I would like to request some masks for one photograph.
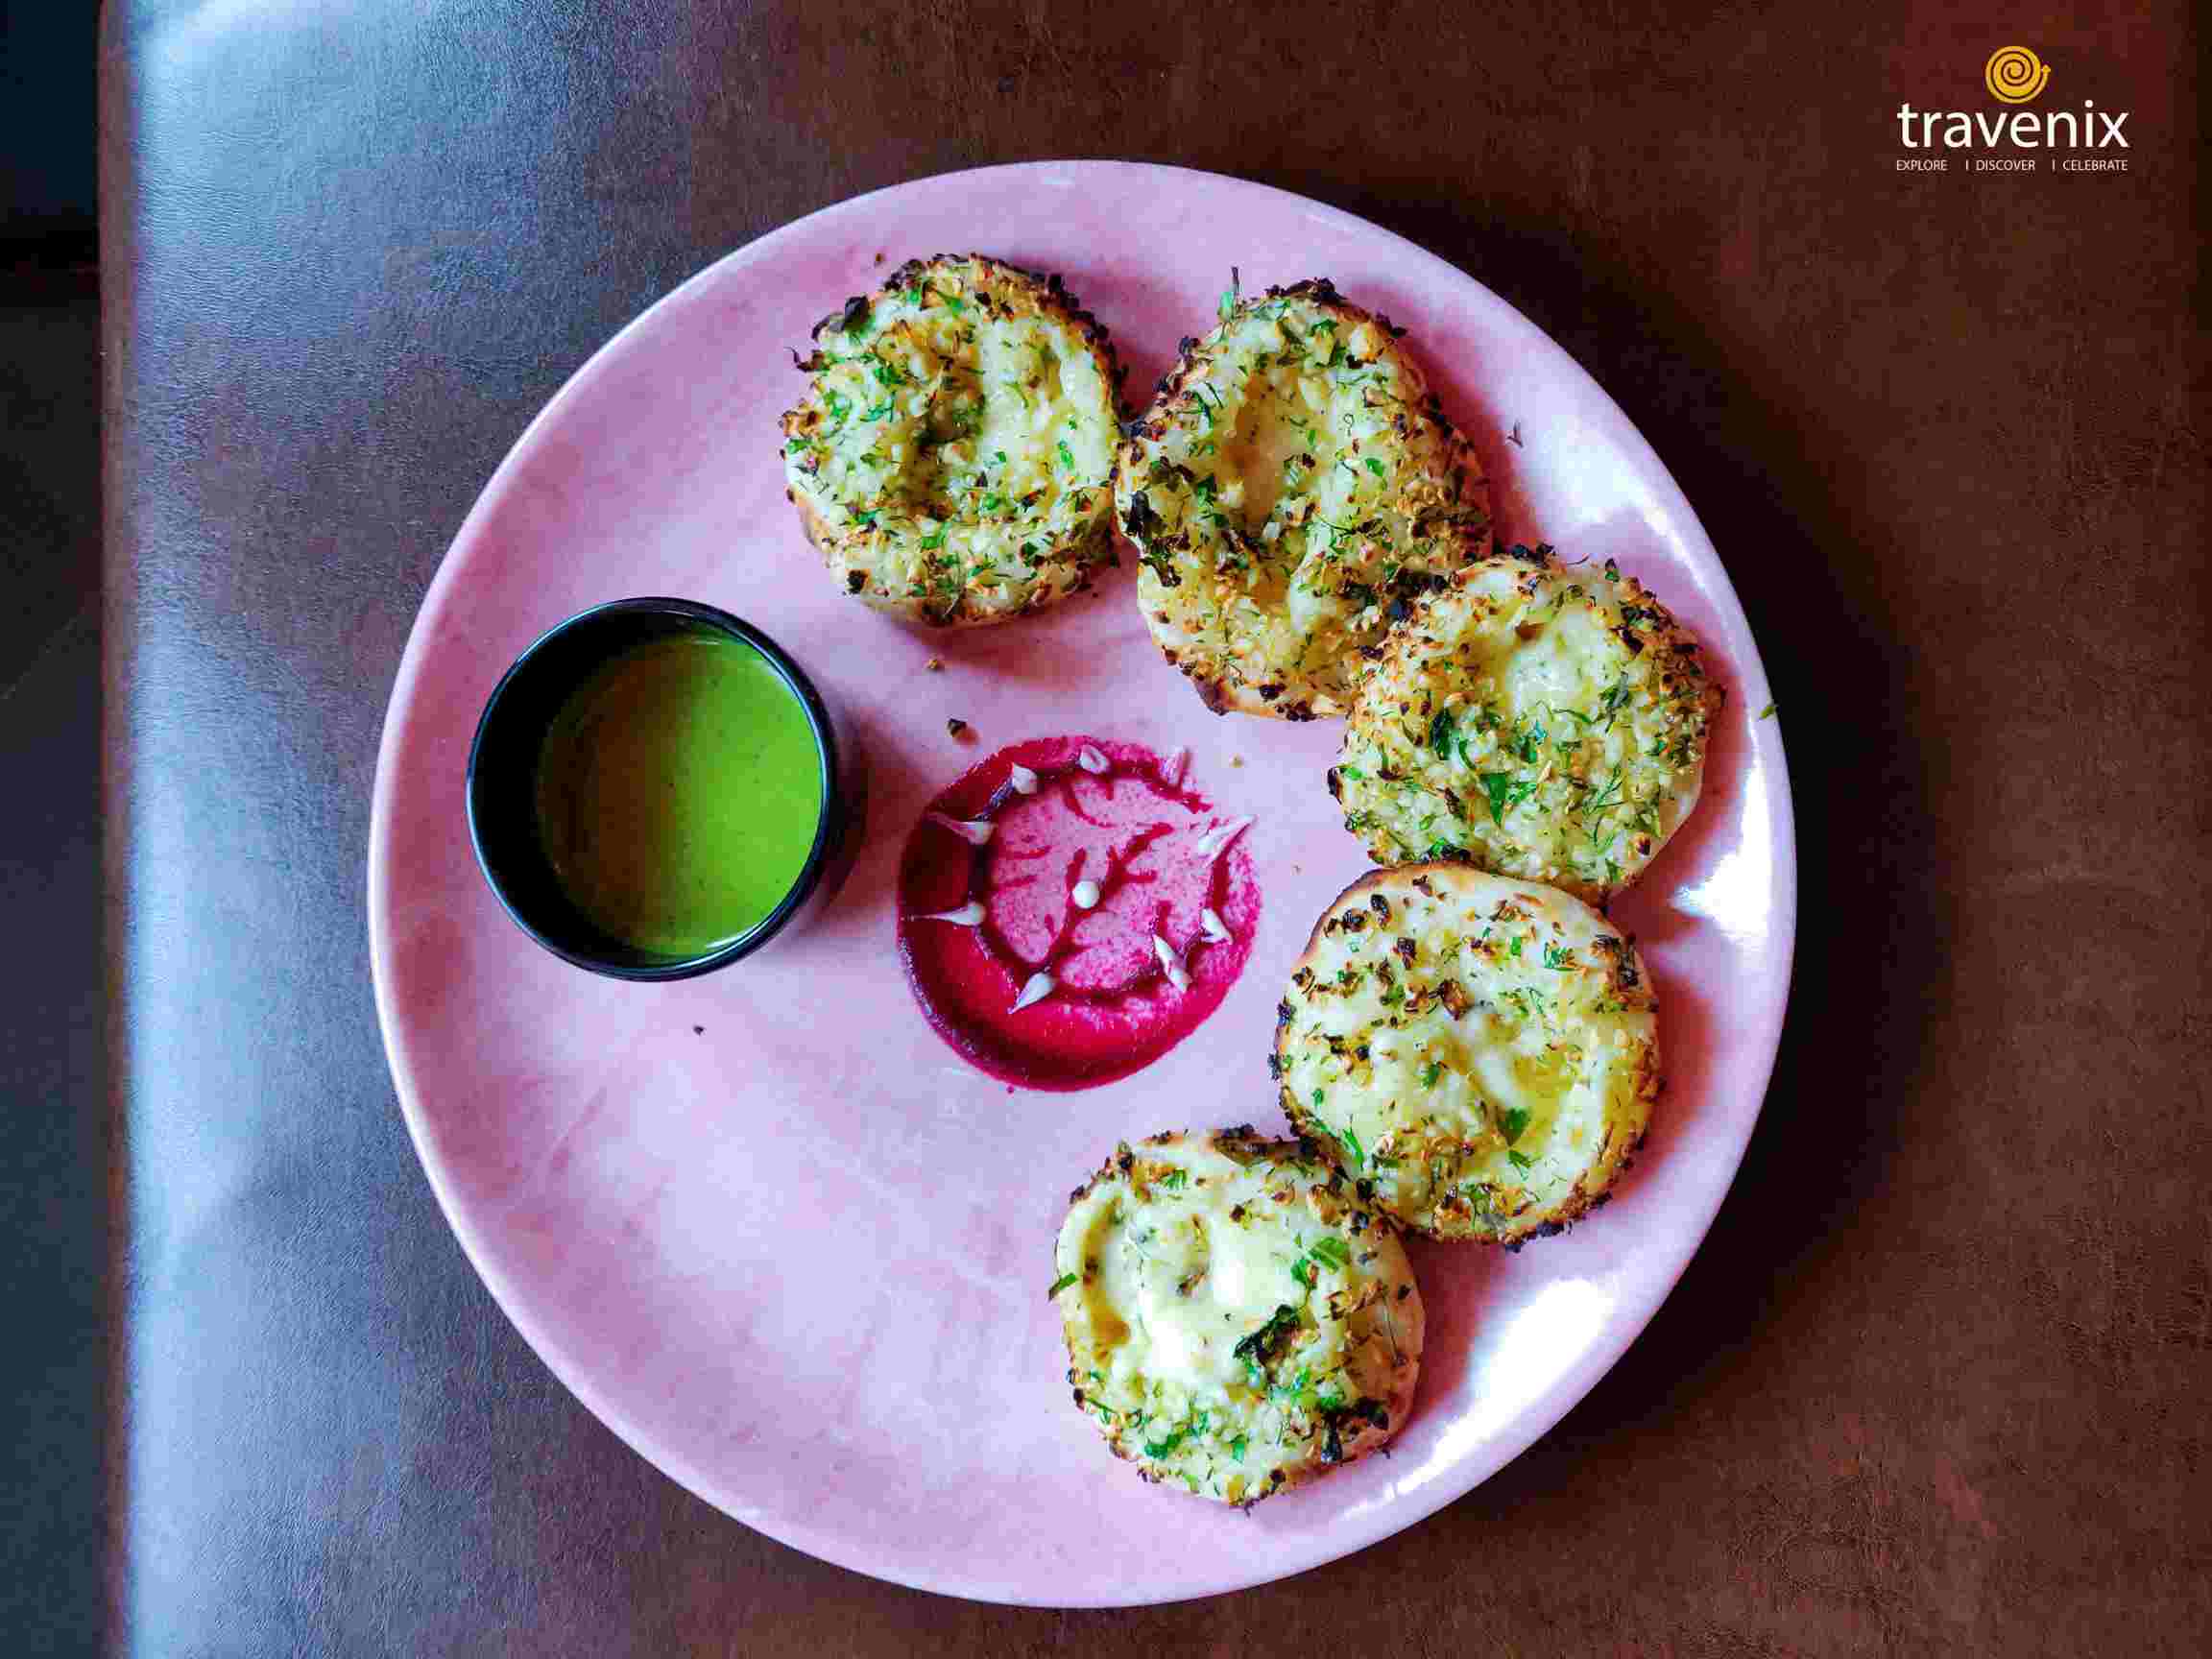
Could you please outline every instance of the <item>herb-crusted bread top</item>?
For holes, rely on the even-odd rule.
[[[1549,883],[1598,902],[1634,879],[1685,820],[1700,794],[1709,727],[1723,699],[1694,640],[1648,590],[1614,565],[1562,566],[1545,549],[1519,548],[1470,567],[1417,604],[1363,676],[1330,782],[1350,828],[1379,864],[1455,856],[1500,874]]]
[[[1509,1243],[1561,1229],[1601,1201],[1644,1134],[1660,1086],[1656,998],[1633,945],[1582,902],[1551,888],[1481,873],[1462,864],[1426,864],[1373,872],[1348,887],[1316,925],[1281,1005],[1274,1061],[1285,1110],[1300,1132],[1328,1143],[1358,1181],[1357,1191],[1402,1223],[1437,1237]]]
[[[1118,1150],[1073,1197],[1058,1241],[1052,1295],[1063,1316],[1074,1402],[1096,1425],[1117,1455],[1136,1462],[1141,1475],[1221,1502],[1249,1504],[1384,1444],[1405,1418],[1413,1397],[1425,1332],[1421,1301],[1401,1240],[1314,1145],[1257,1139],[1247,1126],[1196,1138],[1168,1133]]]
[[[843,589],[871,606],[931,627],[1000,622],[1050,605],[1082,588],[1092,568],[1111,559],[1111,470],[1118,427],[1118,370],[1107,332],[1053,276],[1040,276],[976,253],[907,262],[876,294],[856,298],[816,326],[804,397],[781,420],[788,491],[807,534]]]
[[[1120,451],[1114,483],[1120,527],[1142,555],[1138,589],[1145,619],[1162,650],[1213,709],[1301,719],[1338,715],[1348,707],[1359,651],[1377,643],[1407,599],[1480,555],[1489,545],[1489,492],[1473,449],[1449,422],[1389,322],[1347,301],[1324,279],[1224,303],[1223,320],[1202,339],[1185,340],[1180,361]]]

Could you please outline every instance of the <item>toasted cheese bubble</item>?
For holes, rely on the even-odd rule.
[[[1249,1504],[1383,1445],[1403,1423],[1412,1402],[1425,1330],[1420,1297],[1396,1230],[1358,1198],[1352,1183],[1312,1144],[1264,1141],[1241,1127],[1200,1137],[1167,1134],[1118,1150],[1074,1196],[1057,1244],[1053,1296],[1063,1316],[1074,1403],[1142,1477],[1219,1502]]]
[[[969,626],[1000,622],[1050,606],[1080,589],[1112,555],[1111,474],[1118,431],[1118,370],[1108,333],[1053,277],[1041,276],[974,253],[913,261],[900,268],[880,291],[855,299],[816,326],[804,397],[781,420],[788,491],[805,530],[841,589],[865,604],[926,626]]]
[[[1364,674],[1330,782],[1350,828],[1379,863],[1459,857],[1495,873],[1549,883],[1599,902],[1636,878],[1685,820],[1699,796],[1710,726],[1722,699],[1695,643],[1650,592],[1612,564],[1561,566],[1546,549],[1523,549],[1475,565],[1415,606]]]
[[[1347,301],[1326,281],[1308,281],[1238,302],[1204,338],[1191,341],[1118,456],[1115,492],[1121,529],[1140,553],[1139,598],[1156,643],[1213,709],[1302,720],[1341,715],[1348,707],[1361,652],[1377,645],[1410,599],[1489,548],[1488,491],[1473,449],[1450,423],[1390,323]]]
[[[1402,866],[1371,873],[1348,888],[1318,921],[1281,1004],[1275,1059],[1285,1110],[1301,1132],[1326,1143],[1382,1211],[1426,1235],[1510,1243],[1559,1231],[1602,1201],[1646,1131],[1660,1084],[1656,997],[1632,943],[1583,902],[1555,889],[1490,875],[1455,863]]]

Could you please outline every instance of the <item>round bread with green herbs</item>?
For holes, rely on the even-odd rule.
[[[923,625],[949,627],[999,623],[1047,607],[1083,588],[1095,567],[1112,560],[1111,473],[1118,427],[1118,367],[1107,332],[1053,276],[1041,276],[977,254],[908,262],[876,294],[855,298],[814,328],[805,395],[781,420],[788,492],[806,532],[842,589],[866,604]]]
[[[1280,1008],[1274,1065],[1285,1110],[1300,1132],[1331,1146],[1364,1196],[1402,1224],[1435,1237],[1518,1245],[1531,1237],[1558,1232],[1601,1202],[1645,1134],[1661,1083],[1655,996],[1633,945],[1583,902],[1551,888],[1486,874],[1455,862],[1377,870],[1348,887],[1317,923]]]
[[[1258,1139],[1248,1125],[1195,1138],[1166,1133],[1118,1152],[1074,1194],[1057,1244],[1053,1296],[1064,1321],[1074,1403],[1142,1477],[1221,1502],[1248,1505],[1385,1444],[1410,1410],[1423,1345],[1423,1307],[1401,1239],[1315,1145]]]
[[[1710,727],[1723,698],[1692,638],[1651,593],[1615,565],[1565,566],[1544,549],[1519,548],[1471,566],[1417,604],[1363,677],[1329,783],[1351,829],[1378,863],[1461,857],[1495,873],[1549,883],[1599,903],[1636,878],[1686,818],[1699,796]]]
[[[1324,279],[1240,299],[1224,295],[1222,321],[1202,339],[1185,340],[1181,359],[1119,454],[1114,486],[1121,529],[1140,553],[1139,599],[1155,641],[1212,709],[1304,720],[1344,713],[1361,653],[1377,644],[1410,598],[1484,553],[1490,542],[1488,490],[1473,448],[1449,421],[1389,321],[1347,301]]]

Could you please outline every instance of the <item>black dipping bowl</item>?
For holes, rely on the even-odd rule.
[[[649,981],[691,977],[736,962],[804,926],[834,894],[857,847],[862,800],[856,753],[809,678],[781,647],[753,626],[718,609],[678,598],[647,597],[612,602],[582,612],[552,628],[524,651],[493,690],[480,719],[468,762],[467,809],[473,852],[488,883],[513,920],[540,945],[576,966],[617,978]],[[773,911],[742,935],[705,953],[677,957],[640,950],[599,929],[568,899],[544,852],[538,824],[536,778],[550,723],[567,698],[601,665],[629,649],[674,634],[721,633],[751,645],[779,672],[805,711],[814,736],[821,767],[823,806],[809,856],[788,893]]]

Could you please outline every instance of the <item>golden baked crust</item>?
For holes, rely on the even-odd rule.
[[[1637,878],[1693,809],[1701,787],[1708,733],[1723,698],[1695,641],[1652,593],[1614,565],[1563,566],[1547,548],[1522,549],[1471,565],[1417,603],[1363,674],[1329,783],[1352,830],[1378,863],[1461,857],[1488,871],[1554,885],[1598,903]]]
[[[1575,897],[1452,862],[1375,870],[1347,888],[1317,922],[1280,1007],[1273,1065],[1291,1123],[1338,1156],[1364,1196],[1403,1224],[1436,1237],[1517,1244],[1560,1230],[1600,1203],[1645,1134],[1661,1085],[1655,996],[1633,944]]]
[[[1139,596],[1147,624],[1165,654],[1214,709],[1302,719],[1340,715],[1349,705],[1359,651],[1378,642],[1408,599],[1481,555],[1490,545],[1488,491],[1473,449],[1448,421],[1390,322],[1344,300],[1328,281],[1314,279],[1226,303],[1221,323],[1201,339],[1185,340],[1180,360],[1120,450],[1114,486],[1120,528],[1140,553]]]
[[[1095,1424],[1117,1455],[1134,1462],[1142,1476],[1217,1501],[1248,1505],[1385,1444],[1410,1411],[1425,1334],[1421,1300],[1400,1238],[1314,1144],[1260,1140],[1245,1126],[1197,1137],[1167,1133],[1118,1150],[1074,1194],[1058,1241],[1052,1296],[1062,1312],[1074,1402]]]
[[[814,328],[815,349],[798,365],[809,377],[805,394],[781,419],[787,489],[805,532],[842,590],[877,609],[931,627],[999,623],[1045,608],[1084,588],[1094,568],[1112,560],[1111,471],[1118,428],[1119,372],[1107,332],[1060,283],[977,253],[907,262],[875,294],[855,298]]]

